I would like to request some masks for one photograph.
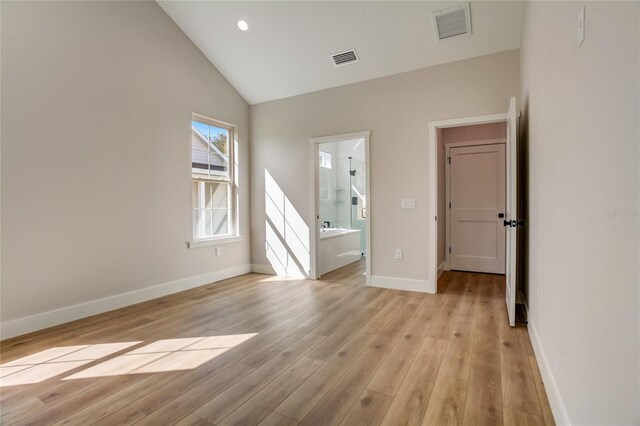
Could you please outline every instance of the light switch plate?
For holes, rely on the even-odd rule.
[[[415,207],[415,199],[402,199],[401,208],[406,209],[414,209]]]
[[[578,20],[577,35],[578,47],[581,47],[584,41],[585,37],[585,6],[580,9]]]

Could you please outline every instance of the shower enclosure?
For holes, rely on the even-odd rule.
[[[348,219],[348,229],[357,229],[361,231],[360,236],[361,240],[360,245],[362,255],[365,255],[365,248],[366,204],[366,193],[365,176],[364,161],[356,159],[352,157],[348,157],[343,159],[339,159],[344,165],[344,167],[339,167],[338,172],[344,177],[345,185],[345,198],[344,207],[342,216]],[[342,169],[346,172],[342,174]]]
[[[345,151],[349,154],[353,149],[346,149],[334,146],[320,146],[321,157],[319,178],[321,223],[329,224],[330,228],[340,228],[360,230],[360,251],[362,255],[366,255],[366,197],[365,164],[363,160],[341,153]]]

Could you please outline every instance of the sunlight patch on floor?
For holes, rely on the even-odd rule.
[[[194,369],[254,337],[257,333],[169,339],[158,340],[75,373],[62,379],[67,380],[134,374],[154,373]],[[38,383],[65,373],[142,343],[141,341],[55,347],[0,365],[0,387],[23,385]]]
[[[142,342],[136,341],[134,342],[125,342],[101,344],[55,347],[0,365],[0,387],[20,385],[37,383],[74,369]]]
[[[276,275],[272,276],[268,277],[270,278],[265,278],[258,281],[261,282],[273,282],[292,281],[299,281],[302,279],[298,277],[291,277]]]

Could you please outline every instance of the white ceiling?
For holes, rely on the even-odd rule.
[[[472,34],[439,41],[436,39],[431,12],[456,5],[462,2],[388,1],[362,2],[335,1],[327,2],[305,1],[291,2],[269,1],[246,2],[188,1],[157,1],[160,5],[249,103],[253,104],[408,71],[420,68],[497,52],[519,48],[524,4],[519,1],[471,1]],[[355,47],[361,62],[335,68],[329,55]],[[246,20],[250,26],[248,33],[239,31],[235,23],[240,19]]]

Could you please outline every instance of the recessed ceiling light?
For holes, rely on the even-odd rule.
[[[247,22],[243,20],[239,20],[238,22],[237,20],[237,27],[242,31],[247,31],[249,30],[249,26]]]

